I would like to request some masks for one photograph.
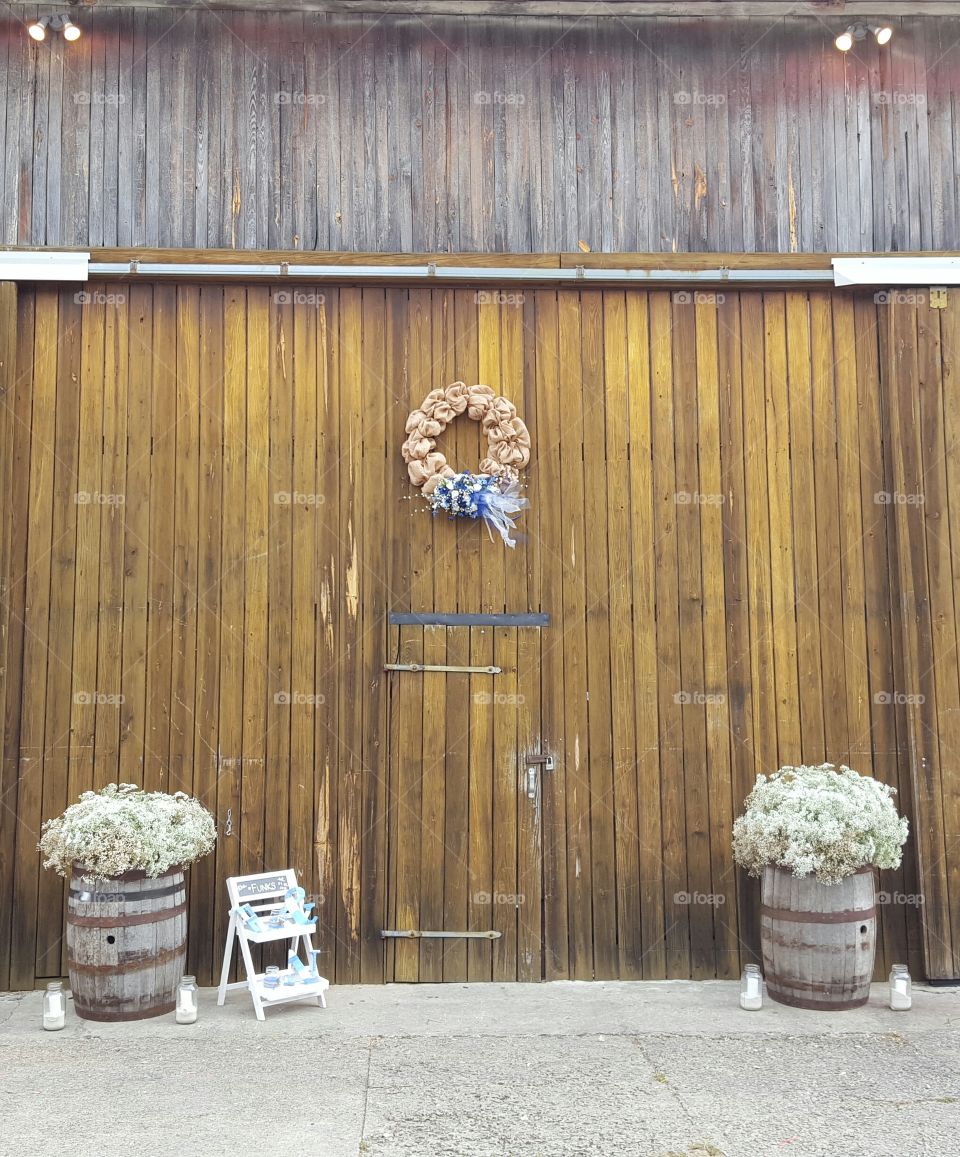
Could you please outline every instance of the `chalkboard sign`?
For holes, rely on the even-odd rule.
[[[290,886],[290,872],[281,872],[236,878],[235,883],[237,896],[239,900],[245,901],[263,896],[284,895]]]

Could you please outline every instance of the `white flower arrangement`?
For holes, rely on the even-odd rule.
[[[164,874],[169,868],[188,864],[206,854],[213,848],[216,838],[216,826],[212,816],[200,802],[184,793],[147,792],[132,784],[110,784],[98,792],[87,791],[60,816],[44,823],[38,848],[45,855],[44,868],[54,868],[61,876],[69,876],[75,863],[80,866],[84,876],[95,880],[119,876],[130,871],[142,871],[151,878]]]
[[[896,868],[901,864],[901,849],[908,836],[908,819],[899,817],[892,798],[896,790],[848,767],[825,764],[817,766],[784,767],[769,777],[760,775],[745,802],[746,811],[733,825],[733,849],[736,862],[757,877],[768,864],[790,870],[797,878],[813,874],[821,883],[832,884],[870,864],[878,868]]]

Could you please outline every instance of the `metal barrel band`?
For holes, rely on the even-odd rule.
[[[87,878],[105,884],[110,884],[116,882],[160,881],[176,877],[183,877],[184,871],[183,866],[173,867],[155,876],[149,876],[145,870],[136,869],[110,876],[99,876],[78,862],[74,862],[73,869],[73,878]]]
[[[94,964],[79,962],[68,955],[68,967],[72,971],[86,975],[124,975],[165,963],[177,959],[185,959],[186,953],[184,946],[177,946],[143,957],[132,955],[121,957],[116,964]]]
[[[131,900],[137,900],[156,899],[183,892],[185,887],[183,881],[169,885],[165,888],[138,892],[110,891],[106,888],[101,889],[95,888],[77,889],[71,884],[69,891],[69,897],[79,903],[125,903]],[[105,899],[108,895],[114,899]]]
[[[876,910],[875,906],[868,909],[856,910],[846,910],[826,913],[804,912],[772,908],[761,904],[761,918],[799,923],[832,924],[859,923],[876,918]]]
[[[819,1001],[792,997],[772,987],[768,981],[767,987],[769,995],[777,1002],[790,1006],[812,1010],[835,1011],[850,1010],[864,1006],[869,998],[865,997],[847,1001]]]
[[[74,999],[75,1010],[82,1019],[101,1022],[119,1022],[153,1018],[175,1011],[176,1001],[165,1002],[161,1005],[143,1010],[120,1012],[112,1012],[101,1006],[88,1006],[78,1003],[75,994]]]
[[[822,994],[831,991],[831,985],[826,982],[805,981],[792,976],[783,979],[774,969],[766,972],[764,977],[769,987],[779,990],[783,989]],[[865,974],[861,979],[866,980]]]
[[[121,914],[97,917],[91,916],[78,916],[70,909],[68,923],[76,927],[101,928],[123,928],[146,924],[159,923],[186,912],[188,905],[184,902],[174,907],[164,909],[157,912],[128,915]]]

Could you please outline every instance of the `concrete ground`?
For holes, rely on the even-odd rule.
[[[39,993],[0,996],[0,1151],[3,1157],[217,1157],[221,1154],[256,1157],[594,1157],[956,1157],[960,1148],[960,989],[916,989],[913,1010],[895,1014],[885,1007],[886,986],[876,986],[870,1004],[861,1010],[833,1014],[805,1012],[766,1002],[760,1013],[741,1012],[735,983],[662,983],[332,987],[326,1011],[307,1003],[272,1009],[259,1024],[245,993],[231,993],[225,1008],[217,1009],[214,991],[203,990],[199,1023],[180,1027],[170,1018],[112,1025],[80,1021],[68,1003],[68,1026],[57,1034],[41,1031]]]

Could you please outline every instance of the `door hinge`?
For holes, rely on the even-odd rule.
[[[407,938],[411,939],[430,938],[477,938],[494,939],[501,938],[502,933],[494,930],[478,931],[435,931],[413,930],[388,930],[381,930],[381,938]]]
[[[466,666],[444,665],[433,665],[413,663],[407,664],[389,664],[384,664],[383,669],[389,671],[412,672],[416,673],[421,672],[467,673],[488,674],[492,675],[502,673],[502,668],[495,666]]]
[[[931,308],[938,309],[945,309],[948,305],[948,294],[946,286],[939,286],[935,287],[931,287],[929,291],[929,303]]]

